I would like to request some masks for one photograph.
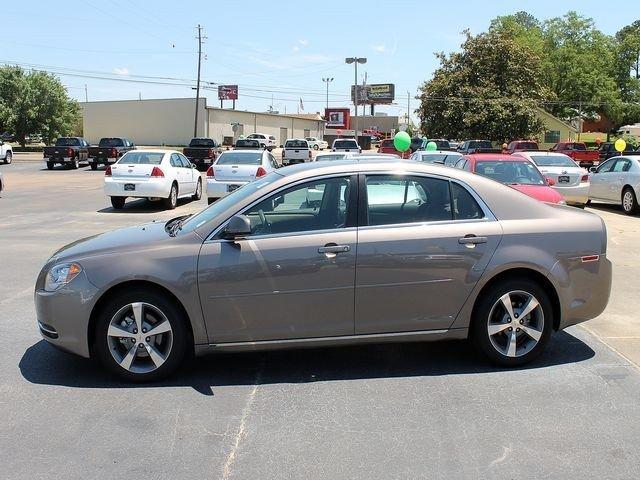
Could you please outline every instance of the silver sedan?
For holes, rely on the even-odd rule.
[[[173,372],[191,351],[197,355],[214,352],[370,343],[468,339],[493,363],[510,367],[526,364],[542,352],[553,332],[600,315],[608,303],[612,267],[606,255],[607,238],[603,222],[597,215],[567,207],[547,205],[484,177],[456,169],[414,162],[352,160],[311,163],[280,169],[238,189],[193,216],[112,231],[70,244],[57,252],[43,267],[35,287],[36,316],[41,334],[50,344],[85,357],[96,357],[112,372],[131,381],[155,380]]]
[[[639,212],[638,197],[640,193],[640,155],[614,156],[597,167],[591,167],[591,184],[589,196],[590,201],[621,205],[625,213],[631,215]]]

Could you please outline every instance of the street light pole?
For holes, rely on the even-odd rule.
[[[357,113],[358,105],[358,85],[357,64],[365,64],[367,61],[367,59],[363,57],[350,57],[345,59],[345,63],[350,64],[354,64],[355,67],[354,76],[354,130],[356,141],[358,140],[358,111]]]
[[[326,86],[326,109],[328,109],[329,101],[329,83],[333,81],[335,79],[332,77],[328,78],[322,78],[322,81],[325,82]]]

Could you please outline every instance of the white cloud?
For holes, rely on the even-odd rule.
[[[128,68],[124,67],[116,67],[112,70],[114,74],[118,75],[127,76],[129,75],[129,71]]]
[[[293,46],[292,49],[295,52],[299,52],[300,48],[296,45],[297,46]]]
[[[307,46],[309,42],[307,41],[309,40],[304,39],[300,39],[299,41],[298,39],[298,43],[303,46]]]
[[[385,44],[380,44],[376,45],[373,45],[371,48],[375,51],[379,53],[385,53],[389,52],[389,50],[386,46]]]

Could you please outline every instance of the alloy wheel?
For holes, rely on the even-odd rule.
[[[633,194],[630,190],[626,190],[623,195],[623,201],[622,199],[623,208],[626,212],[630,212],[633,209],[634,205],[634,201]]]
[[[167,317],[158,307],[144,302],[134,302],[126,305],[119,309],[111,318],[107,332],[107,341],[110,353],[117,364],[124,369],[132,373],[143,374],[151,372],[163,365],[170,355],[173,344],[173,330]]]
[[[504,294],[495,302],[490,312],[487,323],[488,336],[493,347],[501,354],[507,357],[519,357],[531,351],[538,343],[543,335],[544,327],[544,315],[542,306],[532,294],[521,290],[515,290]]]

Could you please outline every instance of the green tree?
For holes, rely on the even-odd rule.
[[[58,136],[69,134],[78,124],[80,116],[77,101],[70,99],[65,88],[55,76],[41,71],[33,71],[25,72],[22,68],[11,66],[0,67],[0,130],[12,132],[21,145],[25,146],[25,136],[32,134],[40,134],[46,143],[50,143]]]
[[[463,138],[487,138],[501,142],[516,138],[534,137],[543,132],[543,124],[537,116],[537,105],[541,100],[553,96],[542,84],[540,57],[533,51],[517,41],[511,33],[495,28],[474,37],[466,30],[466,39],[461,47],[461,51],[446,55],[442,53],[437,54],[440,64],[432,79],[423,84],[419,93],[420,105],[417,112],[421,121],[421,131],[430,137]]]

